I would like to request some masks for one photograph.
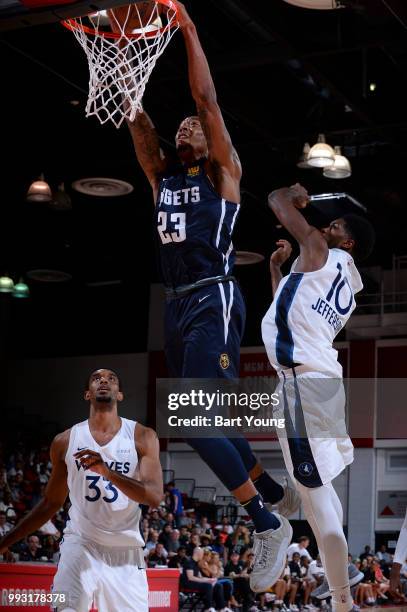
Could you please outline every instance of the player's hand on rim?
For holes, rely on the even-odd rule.
[[[270,261],[270,265],[278,266],[279,267],[287,261],[291,255],[292,251],[292,247],[289,241],[281,239],[276,242],[278,248],[271,254]]]
[[[73,456],[80,461],[80,463],[84,470],[90,470],[103,476],[107,476],[109,471],[101,455],[96,451],[88,449],[83,449],[73,454],[75,455]]]
[[[183,3],[176,0],[177,12],[177,20],[181,29],[182,29],[190,25],[193,25],[193,22],[188,13]]]

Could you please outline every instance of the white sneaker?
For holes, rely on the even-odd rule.
[[[295,513],[299,508],[301,504],[301,499],[295,487],[291,483],[288,478],[284,478],[282,485],[284,490],[284,494],[282,499],[276,504],[271,507],[276,509],[277,513],[283,516],[288,517]]]
[[[275,513],[276,518],[281,522],[280,526],[276,529],[272,529],[259,533],[253,532],[253,547],[254,561],[250,578],[250,586],[253,592],[265,592],[269,587],[273,586],[282,574],[286,564],[286,556],[288,547],[291,541],[293,531],[289,522],[285,517]]]

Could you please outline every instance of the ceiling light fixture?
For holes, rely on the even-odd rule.
[[[302,169],[308,169],[312,168],[308,161],[309,154],[311,149],[310,145],[307,141],[304,145],[302,153],[297,163],[297,167],[301,168]]]
[[[18,283],[14,285],[14,289],[12,293],[13,297],[18,298],[28,298],[30,294],[30,291],[28,286],[21,277]]]
[[[14,283],[12,279],[7,275],[5,275],[0,277],[0,293],[12,293],[14,289]]]
[[[311,147],[308,157],[308,164],[314,167],[325,168],[323,167],[330,166],[334,162],[335,152],[333,148],[329,145],[326,142],[324,134],[319,134],[317,143]]]
[[[27,193],[26,200],[32,202],[48,202],[52,201],[52,194],[51,189],[48,183],[44,180],[44,176],[45,175],[41,174],[39,180],[34,181],[30,186]]]
[[[351,176],[351,166],[349,161],[346,157],[341,154],[341,149],[339,146],[335,146],[335,152],[334,161],[332,165],[325,167],[323,171],[323,175],[328,178],[332,178],[337,179],[347,178]]]

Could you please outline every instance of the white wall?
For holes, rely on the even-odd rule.
[[[8,389],[10,405],[24,410],[24,414],[39,414],[45,420],[58,422],[64,428],[87,418],[88,412],[88,405],[83,399],[84,388],[87,378],[93,371],[102,367],[113,369],[122,378],[125,399],[120,407],[120,415],[144,422],[147,414],[147,390],[148,356],[144,353],[133,354],[86,356],[65,358],[18,360],[10,362],[10,373]]]

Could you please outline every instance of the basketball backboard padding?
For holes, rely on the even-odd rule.
[[[0,0],[0,30],[4,31],[28,27],[38,25],[58,22],[72,17],[76,17],[119,6],[123,6],[123,0],[82,0],[75,2],[68,0],[25,0],[26,6],[18,0]],[[132,0],[132,3],[139,3],[144,0]]]

